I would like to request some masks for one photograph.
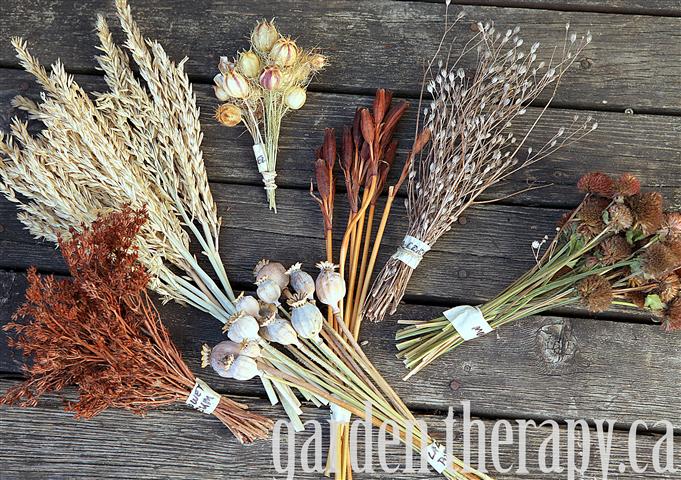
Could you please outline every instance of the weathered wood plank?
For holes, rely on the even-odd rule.
[[[454,0],[452,4],[491,6],[499,6],[521,8],[536,8],[567,11],[612,13],[627,14],[636,14],[670,16],[679,16],[681,12],[681,4],[676,0],[610,0],[606,2],[595,0]],[[437,2],[437,0],[418,0],[422,1]]]
[[[496,333],[467,344],[451,353],[408,383],[400,381],[407,371],[395,357],[394,332],[399,327],[393,322],[365,325],[360,338],[367,340],[366,353],[404,400],[414,408],[431,411],[453,407],[460,413],[462,400],[470,400],[473,414],[487,417],[532,418],[585,418],[591,420],[606,418],[626,426],[638,419],[653,422],[665,419],[680,427],[681,407],[668,399],[681,395],[681,386],[671,380],[681,363],[676,347],[678,335],[665,334],[656,326],[631,324],[602,320],[564,319],[553,317],[536,317],[502,328]],[[201,343],[215,344],[223,338],[214,319],[195,311],[171,304],[160,307],[162,318],[193,371],[199,372]],[[0,310],[0,326],[5,324],[21,299],[26,282],[21,274],[0,274],[0,298],[8,300]],[[242,383],[221,379],[207,370],[201,373],[202,378],[232,393],[265,396],[257,382]],[[5,348],[5,333],[0,333],[0,371],[18,373],[22,360]],[[440,314],[442,308],[411,305],[400,308],[396,318],[431,318]]]
[[[60,409],[58,400],[54,398],[31,410],[0,407],[0,431],[3,436],[0,458],[3,479],[74,478],[127,478],[150,479],[154,478],[183,479],[198,476],[205,479],[230,478],[234,479],[267,478],[286,478],[286,472],[277,471],[274,464],[275,455],[271,441],[260,442],[250,446],[240,446],[214,418],[181,408],[153,412],[144,417],[137,417],[122,411],[108,411],[88,421],[76,421]],[[521,428],[513,421],[510,425],[515,444],[498,446],[498,458],[502,469],[511,467],[511,472],[498,475],[500,479],[545,479],[547,474],[541,473],[538,462],[541,443],[551,435],[552,428],[527,426],[526,454],[528,474],[517,473],[519,462],[517,439]],[[630,442],[625,431],[613,431],[610,454],[609,473],[615,479],[639,479],[641,474],[631,473],[628,452]],[[284,427],[277,459],[283,467],[289,466],[288,452],[294,453],[294,479],[320,479],[320,473],[303,473],[300,454],[303,443],[313,437],[313,427],[308,425],[308,430],[295,435],[294,444],[287,443]],[[402,466],[389,478],[400,479],[416,478],[427,479],[443,478],[433,473],[404,473],[405,451],[403,446],[385,448],[387,465],[391,467]],[[591,429],[586,443],[592,459],[580,478],[603,478],[596,431]],[[636,440],[636,456],[641,465],[651,462],[654,446],[660,435],[637,435]],[[372,449],[374,472],[358,474],[367,479],[386,478],[378,459],[377,429],[373,431]],[[445,439],[444,416],[425,415],[418,418],[425,420],[435,436]],[[487,469],[494,472],[491,443],[493,420],[484,420]],[[463,420],[456,417],[452,427],[454,453],[461,455],[463,440]],[[324,455],[328,439],[325,413],[308,409],[303,420],[317,420],[323,425]],[[560,462],[564,466],[567,458],[567,428],[562,426],[558,434],[561,440]],[[263,407],[261,403],[253,406],[261,413],[282,417],[277,408]],[[364,431],[360,429],[358,459],[364,464]],[[472,460],[477,463],[476,435],[478,426],[472,429]],[[645,478],[670,478],[667,473],[653,473],[650,465]],[[571,478],[565,470],[561,473],[549,473],[551,479]],[[314,468],[314,442],[308,457],[310,467]],[[0,391],[13,383],[0,380]],[[582,441],[578,438],[576,451],[582,451]],[[550,455],[540,455],[551,465]],[[414,456],[414,466],[418,469],[419,459]],[[627,466],[623,472],[618,469],[620,464]],[[577,427],[577,436],[582,433],[581,427]],[[578,467],[582,458],[576,455]],[[674,449],[678,456],[678,444]]]
[[[570,123],[574,115],[592,115],[599,121],[599,128],[577,143],[558,152],[550,158],[517,173],[507,182],[494,188],[485,198],[500,198],[533,185],[552,183],[550,187],[532,191],[510,198],[506,202],[535,205],[568,206],[576,204],[579,196],[574,187],[579,176],[586,171],[631,172],[637,174],[645,184],[659,186],[668,197],[681,204],[681,176],[675,174],[681,163],[681,118],[657,115],[628,115],[621,113],[550,109],[528,143],[537,148],[548,140],[560,126]],[[324,126],[339,128],[351,122],[355,107],[371,105],[369,96],[310,93],[307,107],[288,116],[284,122],[278,165],[278,185],[308,189],[312,171],[311,166],[315,150],[321,142]],[[252,158],[250,137],[240,128],[229,129],[218,125],[211,116],[216,104],[211,88],[205,85],[196,85],[205,135],[204,150],[208,173],[212,181],[261,185],[261,180]],[[10,105],[11,98],[18,94],[36,97],[38,90],[30,76],[23,71],[0,69],[0,128],[7,129],[12,116],[18,113]],[[415,104],[402,123],[397,133],[402,145],[398,161],[403,161],[406,149],[410,147],[415,124],[416,108]],[[103,81],[96,76],[80,75],[76,78],[89,92],[104,88]],[[538,109],[530,109],[528,115],[517,122],[517,133],[523,133],[538,113]],[[399,168],[395,168],[393,179],[399,174]]]
[[[315,89],[365,91],[380,85],[412,94],[418,93],[422,61],[439,41],[443,25],[444,5],[435,3],[379,1],[369,3],[338,0],[321,3],[284,0],[261,3],[228,0],[195,2],[190,9],[180,0],[162,2],[133,2],[133,10],[145,35],[160,41],[175,59],[189,56],[188,72],[206,82],[213,76],[218,56],[244,47],[246,34],[257,19],[276,16],[283,30],[307,44],[321,46],[331,57],[331,66],[315,83]],[[462,22],[455,32],[462,43],[468,37],[470,21],[495,19],[501,28],[519,25],[529,43],[538,41],[547,46],[544,53],[550,56],[550,46],[562,41],[565,22],[570,22],[577,33],[591,29],[595,40],[566,78],[557,100],[561,104],[592,108],[605,105],[610,109],[640,108],[679,112],[680,91],[675,87],[681,67],[667,59],[678,57],[681,51],[678,33],[681,21],[677,18],[553,11],[532,9],[460,6],[470,20]],[[0,27],[0,39],[18,35],[30,39],[36,54],[48,63],[60,56],[73,71],[94,71],[95,37],[92,31],[96,11],[111,17],[113,8],[109,0],[87,0],[79,3],[77,9],[64,0],[47,3],[36,0],[10,0],[3,2],[3,21]],[[9,48],[0,51],[0,65],[18,65]],[[340,38],[337,32],[349,32]]]

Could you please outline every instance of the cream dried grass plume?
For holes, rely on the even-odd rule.
[[[152,288],[168,300],[172,299],[204,310],[224,322],[234,311],[234,296],[218,253],[220,222],[208,182],[201,148],[202,136],[196,99],[183,66],[186,59],[177,64],[171,61],[158,42],[145,39],[133,19],[126,0],[116,0],[118,19],[126,35],[127,52],[115,44],[104,17],[98,17],[97,24],[101,55],[96,57],[110,91],[89,94],[80,87],[59,60],[53,64],[49,73],[29,51],[24,40],[15,37],[12,42],[22,66],[36,78],[43,90],[38,103],[23,97],[14,98],[13,105],[28,112],[31,119],[39,120],[45,126],[39,134],[29,134],[28,123],[14,117],[9,132],[0,136],[0,191],[20,208],[19,218],[36,237],[54,241],[60,236],[68,236],[70,229],[89,224],[102,212],[119,209],[125,205],[148,210],[149,219],[143,228],[139,249],[140,259],[153,275]],[[191,236],[197,241],[219,279],[219,285],[200,267],[190,249]],[[132,73],[129,54],[138,66],[144,84]]]

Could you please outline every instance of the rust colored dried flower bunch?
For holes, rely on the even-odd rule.
[[[0,399],[0,404],[15,404],[25,407],[35,406],[43,394],[60,391],[71,385],[78,386],[79,400],[66,403],[66,410],[74,412],[77,417],[90,418],[109,408],[123,408],[139,414],[164,405],[187,402],[198,385],[209,390],[189,369],[171,339],[146,291],[150,276],[139,261],[133,243],[147,217],[146,212],[127,209],[104,216],[79,233],[73,231],[70,240],[59,240],[60,248],[73,278],[60,280],[52,276],[40,277],[34,268],[29,271],[29,285],[24,303],[15,315],[15,321],[3,328],[16,334],[10,345],[21,350],[33,362],[23,367],[28,379],[7,391]],[[217,403],[212,412],[243,443],[267,437],[271,424],[269,420],[247,410],[246,406],[211,391],[212,401]],[[27,323],[20,323],[18,319],[28,319]]]
[[[539,253],[545,242],[535,241],[532,246],[538,263],[498,296],[482,305],[456,307],[445,312],[443,317],[428,322],[401,322],[413,324],[397,333],[399,355],[411,371],[408,377],[419,371],[438,357],[466,341],[466,329],[478,328],[471,337],[479,336],[507,323],[556,308],[580,304],[592,312],[602,312],[614,305],[640,309],[651,314],[667,330],[681,329],[681,212],[664,212],[662,195],[656,191],[641,192],[640,181],[632,175],[624,174],[616,179],[599,172],[584,175],[578,182],[578,188],[586,194],[580,205],[561,220],[557,235],[540,258]]]
[[[576,115],[569,125],[559,128],[546,144],[539,148],[525,147],[527,141],[553,99],[562,77],[591,40],[589,32],[580,39],[566,27],[564,44],[556,49],[548,62],[538,60],[539,42],[526,49],[518,28],[500,31],[491,23],[477,23],[476,32],[458,56],[442,46],[452,34],[452,26],[447,26],[442,41],[427,70],[423,83],[422,98],[424,103],[424,89],[433,98],[423,111],[419,121],[424,131],[429,131],[431,143],[419,160],[412,163],[409,172],[407,207],[409,226],[402,244],[388,261],[373,285],[367,303],[365,316],[374,321],[381,321],[387,313],[394,313],[405,292],[413,271],[437,241],[484,192],[519,170],[540,161],[561,148],[579,139],[597,127],[590,117],[582,118]],[[526,113],[529,104],[550,87],[549,100],[545,107],[540,110],[525,133],[516,135],[511,129],[514,122]],[[474,68],[468,71],[461,66],[463,59],[477,55]],[[416,144],[421,136],[417,125]]]

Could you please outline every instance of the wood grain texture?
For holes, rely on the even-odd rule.
[[[256,20],[276,16],[283,31],[300,39],[301,43],[320,47],[331,56],[331,66],[314,84],[313,89],[355,91],[373,90],[378,85],[414,95],[419,91],[422,61],[439,41],[443,26],[444,5],[440,3],[336,0],[321,3],[290,0],[278,0],[265,3],[234,0],[203,0],[192,3],[191,7],[181,0],[132,2],[133,11],[145,35],[160,41],[176,61],[188,55],[188,72],[206,83],[213,77],[219,55],[232,54],[246,45],[246,37]],[[585,108],[602,107],[622,111],[626,108],[680,112],[681,94],[675,82],[681,72],[681,65],[669,60],[681,56],[680,18],[554,11],[533,9],[461,6],[468,18],[456,30],[457,42],[466,42],[472,21],[495,19],[501,28],[521,26],[527,45],[539,40],[544,46],[543,55],[550,55],[553,46],[562,42],[565,22],[569,22],[577,33],[593,32],[594,41],[568,74],[557,98],[557,103]],[[71,71],[94,72],[95,36],[92,32],[96,13],[102,13],[113,20],[113,5],[109,0],[83,0],[76,9],[70,1],[6,0],[1,4],[4,21],[0,25],[0,40],[15,35],[29,38],[35,53],[47,63],[60,56]],[[16,66],[17,62],[9,48],[0,49],[0,66]],[[62,25],[70,25],[67,34]]]
[[[606,1],[592,0],[454,0],[452,4],[491,6],[502,6],[520,8],[534,8],[567,11],[590,12],[655,15],[666,16],[681,16],[681,3],[677,0],[610,0]],[[418,0],[435,2],[438,0]]]
[[[535,130],[528,146],[539,148],[562,126],[570,123],[574,115],[591,116],[599,122],[599,128],[586,137],[543,161],[519,172],[484,195],[483,199],[500,198],[534,185],[551,185],[547,188],[531,191],[506,199],[504,203],[544,206],[574,206],[581,198],[574,187],[580,175],[588,170],[599,170],[613,173],[630,172],[638,175],[644,184],[657,187],[676,204],[681,204],[681,177],[668,174],[681,164],[681,118],[672,116],[549,109]],[[355,107],[371,105],[371,97],[347,94],[310,93],[306,107],[286,117],[283,127],[277,169],[279,186],[309,189],[315,150],[321,143],[324,128],[328,126],[340,131],[343,125],[351,123]],[[223,128],[211,117],[217,104],[208,85],[196,85],[205,136],[204,149],[207,170],[211,181],[218,182],[263,185],[252,155],[250,137],[240,128]],[[0,69],[0,129],[7,129],[11,118],[20,113],[11,107],[11,99],[19,93],[37,99],[38,89],[30,74],[16,70]],[[401,123],[396,136],[402,142],[397,162],[403,162],[412,141],[416,118],[416,101]],[[77,81],[90,92],[105,88],[102,78],[89,75],[77,75]],[[521,136],[534,121],[539,109],[529,109],[529,113],[517,121],[514,131]],[[401,169],[395,168],[392,177],[393,182]]]
[[[400,395],[411,407],[422,411],[445,410],[452,405],[457,413],[461,411],[461,401],[470,400],[473,414],[488,417],[551,419],[584,418],[590,420],[609,419],[624,427],[639,419],[651,422],[666,419],[681,428],[681,405],[668,400],[681,395],[681,386],[670,380],[681,364],[676,353],[676,342],[679,336],[665,333],[655,326],[630,324],[612,321],[545,317],[534,317],[502,328],[492,334],[462,346],[407,383],[400,380],[407,371],[395,357],[394,334],[398,326],[393,322],[365,325],[361,335],[367,342],[363,349]],[[190,367],[217,388],[236,394],[265,396],[257,382],[237,382],[220,378],[208,370],[200,371],[200,344],[212,345],[224,339],[215,320],[194,310],[168,304],[160,308],[162,318]],[[3,272],[0,276],[0,298],[6,299],[6,307],[0,309],[0,326],[7,322],[10,314],[20,301],[25,284],[23,275]],[[0,371],[18,373],[23,359],[6,349],[3,332],[0,336]],[[441,308],[409,305],[398,310],[397,318],[407,319],[435,317],[441,313]]]
[[[270,441],[247,446],[238,445],[222,425],[213,418],[182,407],[153,412],[143,417],[136,417],[126,412],[111,410],[87,421],[77,421],[60,409],[59,400],[53,397],[31,410],[0,407],[0,430],[4,444],[13,445],[12,449],[4,449],[0,462],[0,477],[4,480],[29,480],[51,478],[181,479],[199,477],[205,479],[232,478],[286,478],[286,474],[275,471],[274,454]],[[553,431],[548,427],[532,427],[527,427],[526,455],[529,474],[516,474],[520,457],[516,445],[502,445],[499,449],[500,466],[512,471],[496,477],[503,480],[548,478],[538,471],[539,446]],[[609,472],[612,478],[638,480],[641,474],[619,470],[619,464],[628,465],[628,432],[614,430],[612,437]],[[389,477],[398,480],[411,478],[434,479],[443,478],[430,471],[426,473],[404,473],[405,452],[403,446],[386,448],[387,465],[392,468],[403,466]],[[303,473],[299,453],[304,441],[312,439],[314,428],[310,424],[306,431],[295,435],[294,479],[320,479],[320,473]],[[586,441],[592,460],[581,478],[602,478],[596,433],[592,428]],[[653,448],[660,435],[637,435],[636,440],[636,457],[641,464],[651,463]],[[446,439],[444,415],[423,415],[418,418],[424,420],[435,438]],[[373,430],[373,459],[374,473],[356,473],[358,477],[369,480],[387,478],[378,461],[377,430]],[[462,432],[463,420],[456,416],[451,429],[455,454],[461,455],[463,440]],[[490,441],[493,421],[485,420],[486,455],[485,464],[488,470],[494,471]],[[284,467],[288,464],[288,440],[284,426],[278,459]],[[303,420],[316,420],[326,427],[327,413],[307,408]],[[567,453],[566,427],[562,426],[558,434],[562,440],[561,461],[564,465]],[[261,402],[253,409],[268,415],[282,417],[277,408],[263,407]],[[654,479],[671,478],[666,474],[649,472],[644,477]],[[561,473],[548,474],[554,480],[570,478],[565,470]],[[517,439],[521,427],[511,421],[512,434]],[[8,387],[14,382],[0,379],[0,391]],[[309,455],[310,467],[314,468],[314,442]],[[365,450],[361,447],[357,449],[359,460],[363,463]],[[360,445],[364,445],[364,430],[360,429]],[[328,442],[328,431],[323,427],[323,439]],[[470,437],[476,443],[477,426]],[[414,464],[418,469],[419,459],[414,456]],[[475,465],[478,459],[474,452],[472,458]],[[576,450],[583,449],[581,440]]]

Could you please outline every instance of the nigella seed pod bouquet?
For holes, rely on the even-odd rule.
[[[327,65],[326,57],[312,50],[303,50],[292,38],[281,36],[273,21],[259,21],[251,34],[249,50],[240,52],[236,58],[221,57],[218,67],[219,72],[214,79],[215,96],[223,103],[216,109],[215,118],[223,125],[233,127],[242,122],[254,141],[253,149],[257,167],[262,176],[270,208],[276,212],[275,192],[276,188],[276,163],[282,118],[290,111],[302,108],[306,101],[306,88],[314,75]]]
[[[258,299],[248,296],[240,296],[236,302],[239,311],[224,326],[229,339],[203,351],[203,366],[210,366],[222,377],[245,381],[258,377],[263,383],[273,405],[280,401],[296,430],[303,430],[301,403],[295,393],[318,406],[330,406],[333,429],[347,423],[351,414],[371,421],[378,426],[387,421],[393,422],[401,440],[418,452],[426,448],[432,467],[448,479],[491,479],[487,475],[470,468],[457,458],[447,459],[442,447],[416,423],[410,436],[406,433],[415,420],[410,411],[367,358],[344,322],[341,306],[346,296],[345,282],[332,263],[325,261],[318,264],[319,272],[315,280],[304,271],[300,262],[287,269],[279,263],[262,260],[255,269]],[[336,451],[331,456],[330,469],[345,473],[347,466],[339,462],[343,446],[336,443]],[[316,302],[331,307],[335,320],[333,327]],[[261,290],[260,285],[269,280],[277,289]],[[273,291],[281,292],[282,298],[273,298]],[[258,314],[254,313],[255,301],[259,304]],[[367,414],[367,405],[371,405],[371,415]]]
[[[469,339],[473,339],[507,323],[560,307],[580,305],[592,312],[603,312],[613,305],[645,311],[659,321],[665,330],[681,329],[681,212],[663,210],[663,196],[657,191],[641,192],[639,180],[628,173],[615,179],[603,173],[590,173],[579,179],[578,188],[586,194],[579,206],[562,219],[556,236],[541,254],[547,240],[532,242],[537,264],[495,298],[479,306],[457,306],[445,312],[443,317],[426,322],[403,322],[412,324],[397,333],[399,355],[410,370],[408,378],[447,352]]]

